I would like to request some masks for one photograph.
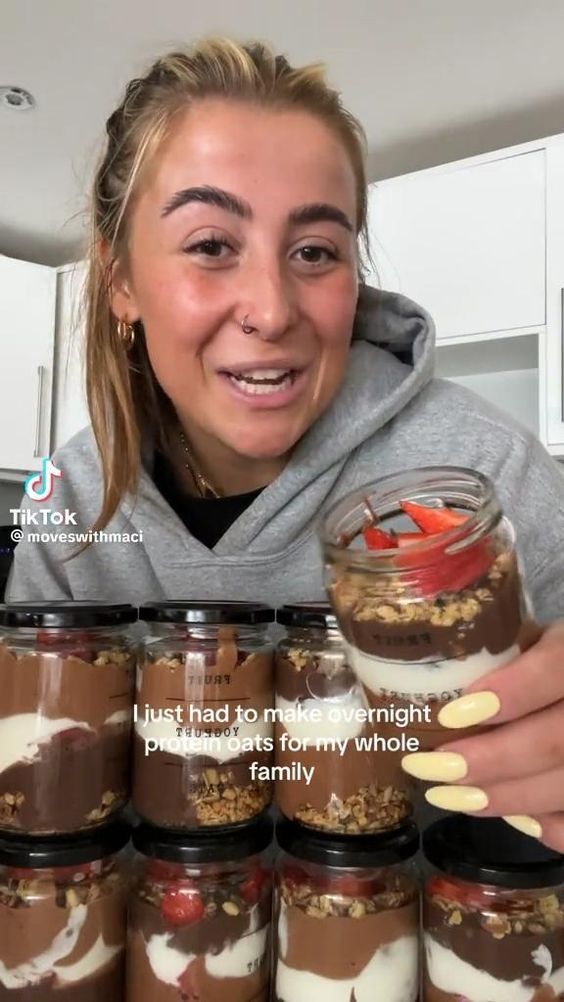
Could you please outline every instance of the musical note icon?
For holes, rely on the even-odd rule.
[[[29,475],[24,484],[24,489],[26,496],[35,501],[46,501],[51,495],[53,490],[55,478],[61,478],[63,475],[63,471],[56,467],[48,457],[41,460],[41,471],[38,473],[33,473]]]

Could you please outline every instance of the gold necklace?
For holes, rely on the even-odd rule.
[[[201,497],[222,498],[223,494],[214,488],[198,469],[192,455],[185,435],[181,429],[179,436],[182,447],[186,457],[184,464],[191,476]]]

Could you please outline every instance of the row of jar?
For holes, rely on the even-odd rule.
[[[278,644],[275,657],[268,633],[275,611],[257,603],[165,602],[139,610],[149,632],[137,650],[127,629],[138,614],[132,607],[71,603],[16,604],[0,608],[0,827],[32,834],[70,832],[104,823],[121,809],[132,791],[134,808],[141,817],[160,826],[192,828],[242,823],[259,814],[270,802],[276,776],[277,801],[284,814],[316,827],[352,832],[393,827],[410,813],[409,779],[400,769],[401,753],[369,748],[374,727],[358,718],[369,715],[362,689],[349,667],[343,642],[328,605],[298,605],[278,609],[278,623],[286,627],[287,637]]]
[[[271,822],[263,818],[241,828],[231,837],[198,833],[186,837],[142,824],[133,833],[134,853],[125,848],[131,832],[119,822],[71,840],[58,838],[32,843],[6,837],[0,840],[0,999],[78,1002],[175,1002],[269,1002],[309,1002],[317,998],[332,1002],[485,1002],[541,1002],[562,997],[564,989],[564,858],[536,845],[498,819],[481,820],[455,815],[436,823],[424,835],[425,874],[422,923],[420,917],[421,875],[414,860],[420,844],[417,829],[410,822],[395,832],[357,838],[313,833],[288,820],[278,824],[274,882]]]

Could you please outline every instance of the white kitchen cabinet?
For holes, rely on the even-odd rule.
[[[27,471],[40,469],[42,457],[48,455],[50,447],[50,434],[56,294],[56,272],[51,268],[0,256],[0,349],[2,361],[0,368],[0,470],[13,471]]]
[[[85,385],[85,357],[84,324],[82,301],[82,290],[86,275],[86,265],[81,262],[58,269],[57,284],[57,310],[54,395],[51,450],[54,451],[89,423]]]
[[[369,193],[369,227],[372,255],[375,266],[368,279],[369,283],[405,294],[425,307],[435,319],[438,340],[545,325],[545,260],[546,226],[545,219],[546,151],[542,142],[539,148],[509,155],[509,150],[372,184]]]
[[[547,284],[546,368],[542,374],[546,399],[546,428],[548,449],[555,455],[564,456],[564,136],[560,135],[549,140],[547,150],[547,254],[546,258]]]

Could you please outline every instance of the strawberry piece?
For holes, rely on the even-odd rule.
[[[201,920],[206,910],[199,893],[192,888],[175,886],[168,890],[161,903],[161,914],[168,923],[175,926],[184,926],[193,924]]]
[[[73,657],[90,662],[94,660],[95,654],[92,648],[92,635],[86,631],[76,630],[53,629],[38,629],[36,641],[38,648],[53,650],[65,657]]]
[[[396,543],[393,537],[378,527],[372,526],[368,526],[363,531],[364,540],[368,549],[375,550],[391,549],[396,547]]]
[[[178,882],[179,886],[195,887],[194,881],[185,876],[185,866],[181,863],[171,862],[158,859],[148,859],[146,866],[147,874],[150,879],[167,883]]]
[[[333,878],[330,886],[333,893],[337,893],[349,897],[365,897],[370,896],[371,890],[371,882],[349,874],[343,874],[343,875]]]
[[[491,910],[495,899],[491,890],[478,886],[465,883],[459,883],[453,878],[448,879],[438,876],[430,879],[427,885],[427,893],[431,896],[436,896],[450,900],[469,908]]]
[[[395,534],[395,540],[397,547],[402,548],[421,542],[427,539],[427,534],[420,532],[401,532]]]
[[[282,871],[282,878],[284,882],[293,886],[298,886],[312,883],[312,879],[306,872],[306,871],[297,866],[290,864],[284,864]]]
[[[257,902],[260,897],[262,888],[269,878],[269,873],[260,866],[240,885],[240,892],[241,896],[246,903],[251,905]]]
[[[79,727],[72,727],[53,735],[49,740],[43,743],[52,745],[57,742],[63,751],[72,751],[76,752],[92,746],[97,740],[94,733]]]
[[[421,531],[428,534],[435,534],[447,531],[463,524],[467,521],[469,515],[455,512],[447,508],[432,508],[409,501],[401,501],[400,506],[404,513],[408,515]]]
[[[54,870],[54,878],[57,883],[72,883],[77,882],[77,876],[86,879],[93,877],[97,873],[96,866],[90,863],[86,863],[73,866],[68,866],[56,867]]]

